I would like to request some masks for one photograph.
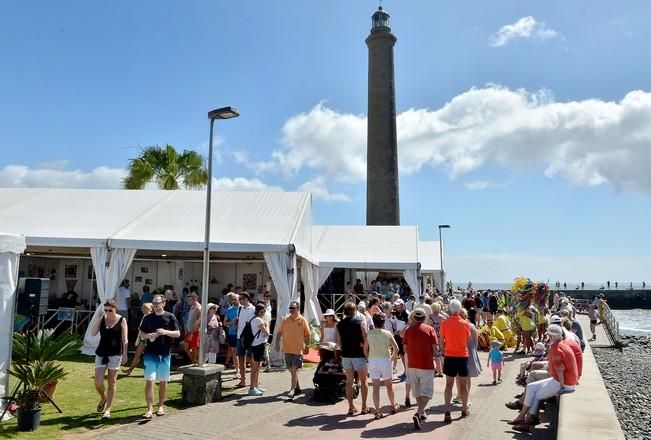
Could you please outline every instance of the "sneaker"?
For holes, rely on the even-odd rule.
[[[455,397],[452,399],[452,403],[455,404],[461,404],[461,399],[459,397]]]
[[[427,419],[427,414],[424,413],[420,415],[420,420],[421,422],[425,422]]]
[[[302,391],[300,387],[296,387],[294,391],[294,395],[297,395],[302,394]]]
[[[464,418],[469,416],[470,415],[470,411],[466,410],[467,411],[461,411],[461,417]]]
[[[401,382],[405,382],[406,380],[406,374],[403,373],[403,374],[399,376],[400,383]]]
[[[420,416],[416,413],[413,417],[414,428],[417,430],[420,430],[421,428],[421,420]]]
[[[248,394],[250,396],[261,396],[263,393],[264,392],[256,388],[253,389],[249,389]]]
[[[496,385],[497,383],[496,379],[495,381],[494,379],[492,382],[492,385]]]
[[[409,397],[408,396],[405,400],[405,406],[406,408],[410,408],[411,406],[411,402]]]
[[[452,422],[451,413],[446,411],[444,415],[444,422],[446,423],[450,423]]]
[[[262,387],[258,386],[259,387],[255,387],[255,388],[263,393],[266,392],[266,389]]]
[[[268,365],[263,369],[263,372],[267,373],[271,371],[271,367],[272,366]]]
[[[295,390],[293,389],[292,389],[288,392],[287,396],[291,401],[294,398],[295,394]]]

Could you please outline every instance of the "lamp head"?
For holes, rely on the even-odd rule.
[[[219,119],[229,119],[234,118],[239,116],[240,114],[236,107],[228,106],[213,110],[208,113],[208,118],[212,120]]]

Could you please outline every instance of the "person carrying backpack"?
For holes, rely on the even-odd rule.
[[[255,307],[255,317],[248,323],[243,332],[241,337],[242,345],[250,349],[253,359],[251,363],[250,384],[250,388],[248,394],[254,396],[260,396],[264,393],[265,389],[259,387],[259,376],[260,366],[265,356],[265,348],[269,333],[264,317],[266,310],[266,305],[263,303],[258,303]]]
[[[236,349],[239,362],[240,378],[240,382],[235,386],[238,388],[246,387],[246,358],[251,356],[251,349],[243,346],[241,339],[242,334],[244,330],[250,322],[255,316],[255,307],[250,302],[250,295],[245,291],[239,294],[239,298],[240,304],[237,316],[234,321],[237,326],[237,340]]]

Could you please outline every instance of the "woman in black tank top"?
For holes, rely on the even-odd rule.
[[[96,350],[95,373],[95,386],[100,398],[97,408],[97,412],[103,412],[103,418],[110,418],[111,407],[116,393],[117,377],[120,365],[126,363],[127,357],[128,330],[125,318],[117,314],[117,303],[113,300],[108,300],[104,305],[104,315],[93,326],[91,330],[92,336],[100,335],[100,340]],[[108,369],[108,389],[105,393],[105,373]]]

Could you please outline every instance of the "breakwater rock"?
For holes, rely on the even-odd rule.
[[[614,348],[602,348],[594,347],[593,351],[602,376],[616,411],[621,425],[627,439],[651,439],[651,338],[643,337],[624,337],[628,344],[621,352]]]

